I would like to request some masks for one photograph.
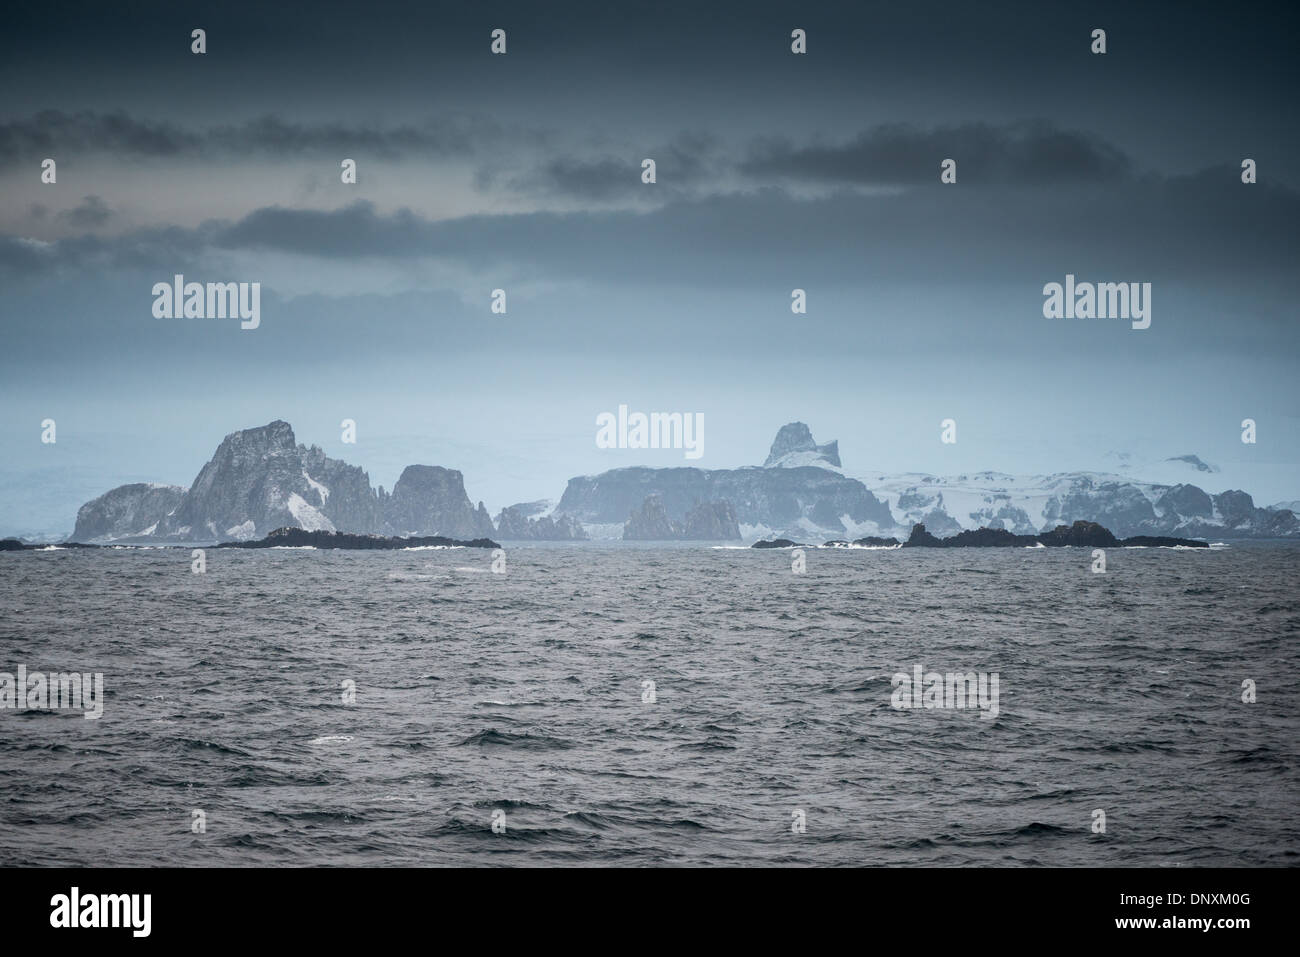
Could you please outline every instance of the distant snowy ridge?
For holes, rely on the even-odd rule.
[[[887,506],[902,529],[921,522],[934,534],[942,536],[980,527],[1003,528],[1018,534],[1033,534],[1079,520],[1101,523],[1122,538],[1137,535],[1172,535],[1188,537],[1288,537],[1300,535],[1300,522],[1292,511],[1258,508],[1248,493],[1231,489],[1214,494],[1190,483],[1163,484],[1105,472],[1071,472],[1046,475],[1016,476],[991,471],[943,477],[914,473],[900,475],[875,472],[857,476]]]

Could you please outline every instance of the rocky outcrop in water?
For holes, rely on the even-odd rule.
[[[78,511],[75,528],[71,539],[80,543],[150,537],[166,518],[177,509],[186,493],[185,488],[148,483],[135,483],[118,487],[83,505]]]
[[[327,457],[319,448],[297,445],[291,425],[279,419],[265,426],[235,432],[225,437],[172,513],[160,522],[150,537],[170,541],[197,541],[253,539],[274,528],[293,525],[311,530],[334,531],[340,522],[362,532],[376,529],[380,505],[364,470]]]
[[[712,502],[700,504],[688,511],[681,525],[681,540],[718,541],[739,540],[741,535],[734,509],[729,502]]]
[[[701,502],[730,502],[739,525],[761,533],[803,537],[811,531],[830,535],[895,528],[896,524],[888,507],[871,493],[863,483],[828,467],[839,462],[836,443],[820,446],[811,445],[811,435],[802,423],[792,423],[780,431],[767,460],[780,466],[721,469],[628,467],[570,479],[556,511],[570,515],[585,523],[604,524],[621,523],[640,509],[648,496],[659,495],[669,521],[683,522],[691,509]],[[800,456],[810,456],[822,465],[797,464]]]
[[[869,485],[840,473],[837,442],[816,445],[806,424],[790,422],[778,432],[765,467],[722,469],[632,467],[571,479],[553,515],[531,505],[512,506],[498,515],[499,533],[482,502],[473,507],[458,471],[431,466],[408,466],[392,493],[372,488],[366,471],[297,443],[289,423],[277,421],[227,435],[190,488],[136,484],[118,487],[81,507],[71,541],[203,542],[254,539],[281,526],[375,534],[443,535],[462,539],[498,535],[518,540],[565,540],[586,538],[582,523],[619,527],[641,510],[648,495],[659,496],[669,530],[690,538],[731,537],[731,518],[715,506],[728,502],[737,528],[744,537],[777,536],[793,540],[814,535],[841,541],[868,533],[859,543],[887,542],[882,535],[921,523],[936,540],[988,529],[1023,536],[1053,535],[1052,528],[1083,519],[1113,530],[1116,538],[1300,538],[1300,517],[1286,503],[1259,509],[1247,493],[1233,489],[1213,495],[1191,483],[1160,485],[1097,472],[1020,477],[987,472],[946,478],[873,474]],[[1188,454],[1167,461],[1199,475],[1218,472]]]
[[[545,509],[549,502],[523,503],[507,507],[500,512],[496,520],[497,536],[504,540],[547,541],[568,541],[587,540],[588,536],[579,521],[571,516],[561,515],[542,515],[535,518],[530,515]]]
[[[670,519],[661,496],[652,493],[643,502],[641,508],[630,516],[624,527],[623,540],[656,541],[680,540],[703,541],[737,540],[741,537],[734,510],[728,502],[697,503],[688,510],[682,522]]]
[[[823,547],[897,547],[901,544],[896,538],[868,536],[851,541],[835,540],[825,542]]]
[[[82,543],[69,541],[56,544],[50,543],[28,542],[13,538],[0,539],[0,552],[15,551],[39,551],[53,548],[58,549],[68,548],[73,549],[98,549],[105,546],[92,543]]]
[[[83,506],[73,539],[197,542],[255,540],[273,528],[294,527],[311,531],[390,535],[444,536],[457,539],[491,538],[496,531],[482,502],[475,509],[465,491],[460,471],[421,465],[407,466],[391,494],[371,487],[368,474],[360,468],[328,457],[319,447],[298,445],[289,423],[280,420],[227,435],[188,490],[175,489],[161,493],[145,491],[149,486],[123,486]]]
[[[340,460],[330,458],[316,445],[306,448],[300,445],[304,478],[310,478],[309,487],[320,501],[320,511],[337,530],[366,531],[379,529],[383,516],[383,505],[386,497],[381,487],[378,492],[371,488],[369,474],[363,469]]]
[[[405,469],[393,489],[391,497],[384,504],[385,526],[392,535],[439,535],[468,538],[494,535],[495,529],[482,502],[475,510],[466,492],[461,472],[436,466],[412,465]]]
[[[1111,547],[1121,544],[1109,530],[1094,522],[1080,520],[1068,525],[1059,525],[1049,532],[1040,533],[1036,538],[1037,542],[1049,547]]]
[[[677,530],[668,515],[661,496],[655,494],[645,498],[640,509],[632,513],[624,524],[623,540],[650,541],[675,540]]]
[[[923,524],[915,525],[904,547],[953,548],[958,547],[1067,547],[1099,548],[1143,546],[1154,547],[1208,547],[1208,542],[1174,537],[1150,536],[1138,536],[1119,540],[1107,529],[1097,523],[1080,520],[1068,526],[1060,525],[1051,531],[1035,535],[1019,535],[1003,529],[985,528],[963,531],[947,538],[939,538],[929,533]]]
[[[948,548],[971,547],[1072,547],[1097,548],[1120,547],[1185,547],[1208,548],[1208,542],[1174,537],[1138,536],[1118,540],[1109,530],[1096,523],[1078,521],[1070,525],[1060,525],[1051,531],[1035,535],[1022,535],[998,528],[982,528],[962,531],[949,537],[938,537],[930,533],[923,524],[916,524],[903,547]],[[822,547],[846,548],[852,545],[879,547],[896,547],[900,543],[894,538],[865,537],[851,543],[841,540],[826,541]],[[783,538],[773,541],[757,541],[751,548],[778,548],[798,546],[800,544]]]
[[[1119,547],[1182,547],[1209,548],[1209,543],[1203,540],[1187,539],[1163,536],[1130,536],[1119,541]]]

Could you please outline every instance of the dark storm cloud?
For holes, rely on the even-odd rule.
[[[419,124],[387,127],[334,123],[318,125],[291,123],[274,116],[264,116],[243,124],[213,129],[207,136],[208,145],[217,145],[281,156],[313,151],[364,150],[367,154],[388,159],[426,155],[455,156],[470,155],[483,148],[501,142],[511,135],[489,120],[479,117],[444,117],[427,120]],[[529,141],[538,138],[539,134],[523,134]]]
[[[83,236],[43,246],[11,240],[0,247],[0,260],[20,271],[61,266],[143,266],[168,271],[182,258],[209,252],[281,252],[319,259],[323,265],[351,261],[407,262],[425,257],[515,275],[559,280],[746,285],[769,282],[776,276],[851,284],[892,277],[939,282],[975,279],[1042,283],[1070,272],[1099,272],[1102,279],[1208,281],[1217,278],[1284,280],[1292,274],[1300,249],[1294,223],[1300,215],[1300,194],[1280,186],[1242,186],[1237,168],[1225,165],[1186,177],[1135,177],[1124,181],[1026,192],[1009,186],[916,188],[880,196],[845,190],[809,200],[774,187],[667,204],[651,211],[540,212],[430,220],[405,209],[387,214],[364,202],[331,211],[267,207],[234,222],[208,222],[196,229],[146,229],[111,239]]]
[[[1027,192],[1006,185],[977,190],[936,185],[883,196],[841,192],[811,200],[771,187],[670,203],[651,211],[538,212],[429,221],[406,210],[384,215],[362,202],[330,213],[279,208],[261,210],[230,226],[213,230],[211,241],[224,248],[268,249],[328,258],[446,258],[479,267],[500,264],[549,277],[611,280],[749,283],[777,271],[854,280],[905,274],[945,281],[959,276],[1020,277],[1028,268],[1052,273],[1088,267],[1195,279],[1209,275],[1289,274],[1300,253],[1294,222],[1300,214],[1300,194],[1281,186],[1242,186],[1237,168],[1223,166],[1180,177],[1143,176],[1118,182]]]
[[[1103,139],[1083,132],[1062,130],[1042,120],[999,126],[982,123],[930,129],[891,123],[863,131],[843,144],[798,146],[785,139],[758,142],[740,168],[750,176],[851,184],[912,184],[938,182],[940,163],[949,157],[957,161],[958,182],[1023,184],[1030,185],[1115,182],[1131,173],[1130,159]]]
[[[434,254],[442,251],[434,240],[437,225],[405,209],[386,215],[378,214],[372,203],[361,201],[338,210],[324,211],[272,207],[257,210],[236,223],[216,228],[211,237],[215,245],[227,249],[269,249],[322,258],[367,257],[403,259]]]
[[[1134,164],[1122,151],[1099,136],[1083,131],[1064,130],[1043,119],[999,125],[980,123],[926,129],[904,124],[884,124],[864,130],[843,143],[800,146],[785,138],[761,139],[739,154],[725,152],[716,137],[702,133],[683,133],[665,146],[592,159],[569,155],[541,159],[535,168],[506,177],[488,167],[479,171],[478,186],[487,189],[502,183],[513,191],[536,196],[553,196],[598,202],[614,199],[684,199],[701,186],[714,186],[726,179],[758,185],[806,184],[875,186],[937,184],[942,159],[956,159],[959,183],[1041,186],[1120,182],[1134,174]],[[640,159],[655,158],[657,166],[657,190],[647,194],[640,181]]]
[[[282,157],[305,153],[352,150],[384,158],[429,155],[448,156],[467,155],[504,141],[541,142],[544,134],[529,132],[508,132],[484,117],[457,116],[429,119],[420,123],[389,126],[335,123],[313,124],[290,122],[270,114],[239,123],[192,130],[173,124],[134,117],[124,112],[102,113],[87,111],[69,113],[49,109],[21,119],[0,123],[0,162],[25,161],[68,152],[93,152],[129,158],[151,158],[252,155]]]
[[[203,140],[200,136],[182,130],[171,124],[138,120],[122,112],[104,114],[88,111],[68,113],[57,110],[45,110],[25,118],[0,123],[0,161],[11,162],[50,155],[65,150],[109,152],[131,157],[146,156],[171,156],[197,150]]]
[[[79,228],[91,228],[101,226],[108,222],[113,216],[113,212],[107,205],[102,198],[96,195],[89,195],[84,197],[82,202],[72,209],[61,211],[57,217],[62,221]]]
[[[730,165],[721,154],[719,141],[714,135],[698,131],[688,131],[659,146],[637,148],[629,145],[622,156],[606,155],[593,159],[570,155],[555,156],[541,161],[535,168],[505,177],[488,166],[481,170],[477,181],[480,188],[489,188],[504,178],[506,187],[520,193],[539,196],[555,196],[597,202],[615,199],[650,199],[681,198],[691,189],[727,170]],[[642,178],[642,161],[648,158],[656,162],[656,190],[647,194]]]
[[[594,161],[565,156],[547,160],[538,169],[509,178],[508,184],[512,190],[525,193],[559,195],[599,201],[629,196],[639,182],[639,165],[631,159],[606,157]],[[499,178],[489,170],[484,170],[476,180],[481,187],[490,188]]]

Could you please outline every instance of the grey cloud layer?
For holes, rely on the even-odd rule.
[[[1064,184],[1117,181],[1133,174],[1133,163],[1122,151],[1101,138],[1082,131],[1064,130],[1042,119],[998,126],[984,123],[926,129],[896,123],[872,127],[843,142],[801,146],[780,138],[761,139],[744,150],[729,152],[714,134],[691,130],[658,145],[623,143],[620,155],[561,148],[553,132],[504,128],[483,116],[450,116],[397,126],[291,123],[270,114],[239,124],[197,130],[117,114],[45,112],[0,124],[0,162],[32,161],[69,152],[92,152],[122,157],[197,159],[210,155],[290,158],[328,153],[401,160],[462,158],[478,165],[477,184],[482,190],[502,186],[516,193],[590,200],[637,199],[641,159],[654,158],[662,172],[660,192],[681,196],[684,190],[719,181],[762,185],[790,181],[830,184],[916,184],[936,181],[939,162],[948,156],[958,160],[960,183]]]
[[[87,194],[77,206],[59,213],[59,219],[79,228],[91,228],[105,225],[113,217],[113,212],[100,196]]]
[[[431,220],[407,209],[386,213],[363,201],[329,211],[276,207],[262,208],[235,222],[209,221],[194,229],[144,229],[114,237],[81,236],[45,245],[11,237],[0,242],[0,264],[28,274],[66,268],[146,266],[166,271],[211,251],[284,252],[332,263],[373,260],[403,262],[432,258],[529,278],[751,285],[778,275],[801,281],[861,282],[870,278],[909,277],[945,282],[959,278],[1051,278],[1071,272],[1106,270],[1106,280],[1289,277],[1300,254],[1294,223],[1300,215],[1300,194],[1279,186],[1241,186],[1238,170],[1226,165],[1186,177],[1135,177],[1116,182],[1043,190],[934,184],[883,195],[848,190],[806,199],[774,186],[670,203],[648,211],[537,212]]]
[[[506,141],[540,142],[540,134],[517,131],[508,132],[486,118],[470,116],[432,118],[421,123],[389,126],[332,123],[322,124],[292,123],[270,114],[239,124],[214,126],[199,130],[187,129],[173,123],[135,118],[124,112],[100,113],[91,111],[67,112],[49,110],[0,124],[0,162],[28,161],[68,152],[93,152],[128,158],[174,158],[245,154],[281,157],[330,151],[364,151],[366,155],[388,159],[423,156],[467,156]]]
[[[959,183],[1018,183],[1030,185],[1114,182],[1130,174],[1132,165],[1128,157],[1104,140],[1081,132],[1064,130],[1040,119],[1000,127],[982,123],[926,130],[902,124],[887,124],[862,132],[844,144],[795,146],[788,140],[760,141],[740,166],[748,175],[848,184],[916,184],[937,181],[940,161],[948,157],[958,160]]]

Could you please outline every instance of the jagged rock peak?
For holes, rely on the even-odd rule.
[[[551,503],[547,501],[522,503],[502,509],[498,516],[496,524],[499,537],[505,540],[534,540],[555,541],[586,540],[588,536],[579,521],[574,517],[560,514],[554,515],[543,515],[537,518],[530,517],[548,509]]]
[[[820,446],[815,443],[809,426],[802,422],[793,422],[782,426],[775,438],[763,467],[786,467],[828,464],[837,468],[841,466],[838,450],[838,439]]]
[[[660,541],[677,539],[680,534],[680,528],[675,526],[668,516],[661,494],[653,493],[645,498],[640,509],[630,515],[624,527],[623,540]]]
[[[277,419],[263,426],[240,430],[226,435],[219,447],[218,451],[224,448],[237,448],[244,445],[253,445],[264,448],[282,448],[293,449],[297,447],[296,439],[292,426],[286,421]]]
[[[409,466],[391,493],[372,490],[366,470],[329,457],[317,446],[298,445],[290,423],[278,419],[268,424],[227,434],[188,490],[161,491],[144,486],[119,488],[83,508],[75,536],[96,541],[135,537],[177,542],[196,541],[257,540],[276,527],[297,527],[310,532],[341,532],[364,534],[443,536],[462,540],[489,539],[495,532],[484,504],[474,507],[465,491],[461,472],[429,466]]]

